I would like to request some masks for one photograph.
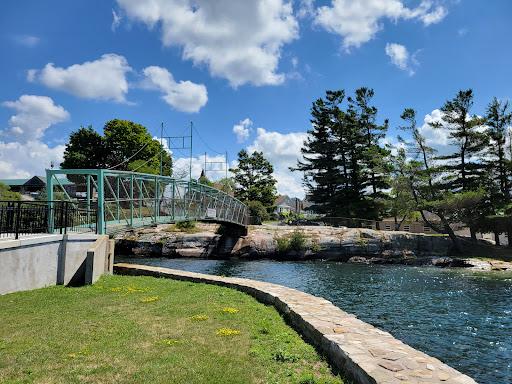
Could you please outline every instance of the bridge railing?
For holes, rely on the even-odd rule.
[[[97,229],[97,223],[96,210],[93,209],[89,210],[75,207],[72,203],[64,201],[0,201],[0,238],[12,238],[17,239],[21,236],[25,236],[31,234],[55,232],[63,234],[72,232],[74,233],[89,232],[96,233]]]
[[[88,209],[97,206],[98,216],[98,233],[110,233],[121,227],[134,227],[157,223],[166,223],[187,220],[210,220],[244,226],[248,224],[248,209],[246,205],[227,193],[194,181],[177,180],[170,177],[149,174],[101,169],[64,169],[60,170],[47,170],[47,187],[48,199],[53,200],[57,194],[76,205]]]

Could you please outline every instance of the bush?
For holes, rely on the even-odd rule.
[[[175,226],[177,229],[187,231],[187,230],[191,230],[196,228],[196,222],[194,221],[182,221],[176,223]]]
[[[299,252],[303,251],[307,249],[307,238],[303,231],[299,230],[296,230],[289,234],[276,238],[278,253],[285,253],[291,251]]]
[[[250,212],[250,216],[255,217],[259,217],[260,221],[264,221],[269,220],[270,216],[267,210],[263,204],[259,201],[249,201],[247,204],[249,208]]]

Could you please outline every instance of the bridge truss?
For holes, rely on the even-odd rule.
[[[154,224],[193,220],[210,221],[244,226],[248,225],[249,213],[248,207],[236,198],[218,189],[201,184],[193,180],[189,181],[177,180],[167,176],[103,169],[60,169],[46,171],[47,197],[49,206],[56,200],[71,201],[76,207],[97,210],[97,232],[101,234],[110,234],[127,227],[137,227]],[[49,217],[49,226],[51,232],[53,218]]]

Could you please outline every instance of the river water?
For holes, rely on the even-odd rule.
[[[438,358],[456,369],[467,374],[482,384],[512,384],[512,274],[496,272],[474,272],[457,269],[441,269],[425,267],[364,265],[334,262],[298,262],[210,260],[186,259],[130,259],[125,261],[203,273],[248,278],[280,284],[326,298],[347,312],[354,313],[361,319],[391,333],[397,338],[418,349]]]

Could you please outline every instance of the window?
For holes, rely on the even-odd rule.
[[[410,231],[410,225],[404,225],[403,227],[403,231],[408,231],[406,232]]]
[[[425,233],[429,233],[431,232],[431,228],[427,226],[424,226],[424,231]]]
[[[391,225],[390,224],[386,224],[385,226],[385,230],[390,231],[391,229]]]

